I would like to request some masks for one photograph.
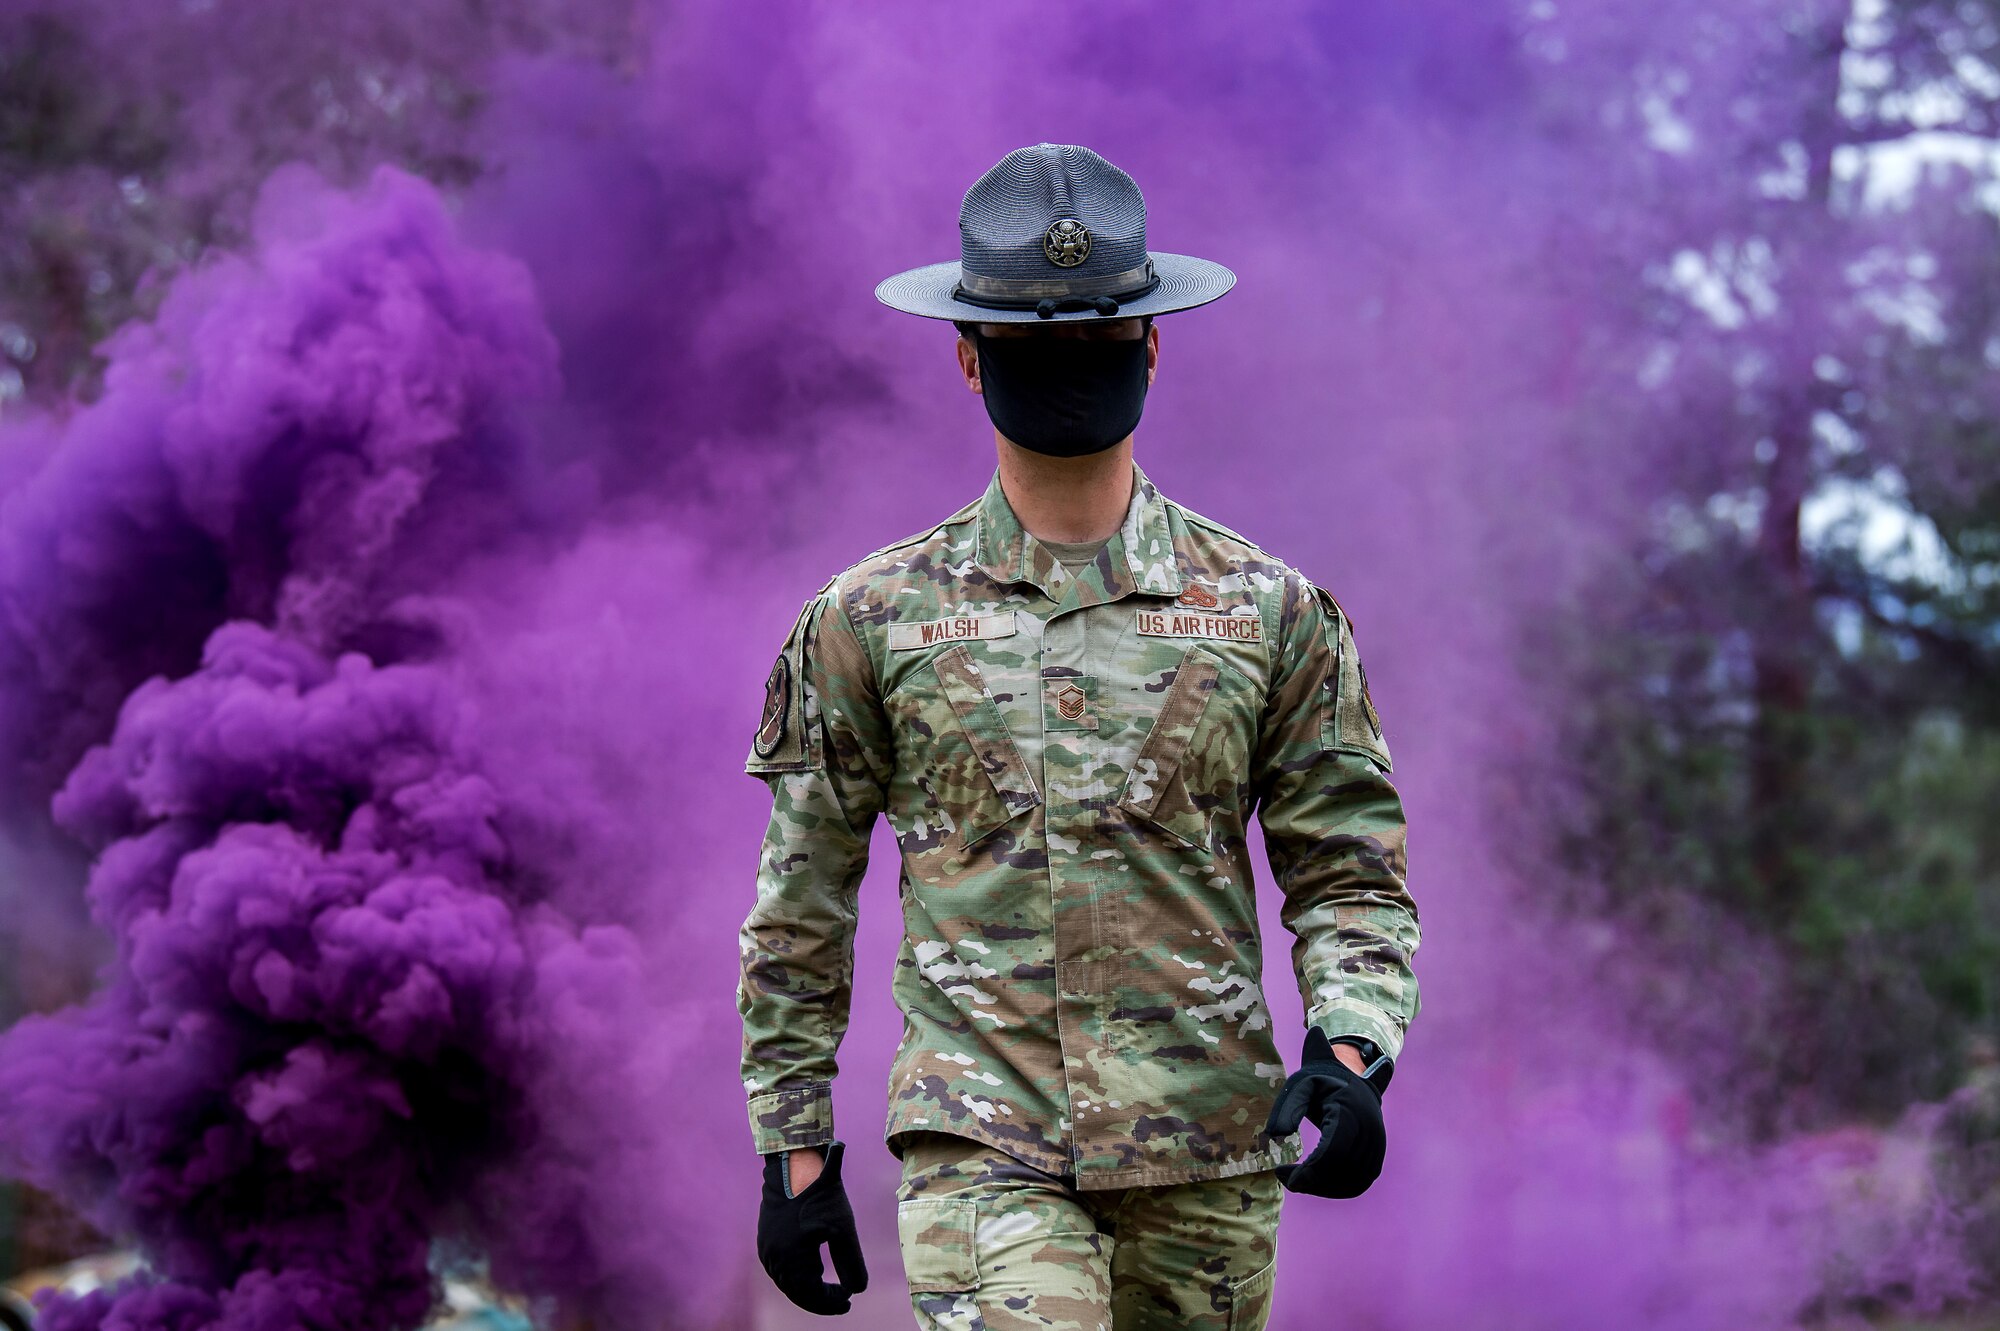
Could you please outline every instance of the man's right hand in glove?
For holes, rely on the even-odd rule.
[[[764,1179],[757,1240],[759,1259],[773,1282],[796,1305],[820,1315],[839,1315],[849,1311],[850,1296],[866,1289],[867,1275],[851,1208],[841,1183],[842,1141],[831,1141],[825,1146],[825,1163],[816,1176],[794,1193],[788,1182],[788,1159],[805,1151],[779,1151],[764,1155]],[[820,1250],[823,1243],[830,1247],[838,1284],[824,1281]]]

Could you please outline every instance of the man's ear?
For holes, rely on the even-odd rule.
[[[980,381],[978,360],[976,348],[964,334],[959,334],[956,345],[956,351],[962,376],[970,390],[983,396],[983,388]]]
[[[1147,381],[1149,388],[1154,379],[1158,360],[1158,322],[1154,321],[1148,324],[1146,336],[1147,344]]]

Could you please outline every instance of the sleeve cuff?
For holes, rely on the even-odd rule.
[[[1404,1037],[1402,1029],[1379,1010],[1342,1003],[1337,1003],[1314,1010],[1308,1017],[1308,1024],[1321,1030],[1329,1040],[1342,1035],[1362,1036],[1372,1040],[1391,1059],[1399,1058]]]
[[[755,1095],[748,1100],[748,1115],[758,1155],[803,1147],[824,1145],[834,1139],[831,1082],[817,1083]]]

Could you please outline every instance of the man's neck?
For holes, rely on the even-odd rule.
[[[1104,539],[1118,530],[1129,507],[1134,482],[1131,436],[1100,452],[1077,457],[1057,457],[1024,449],[1001,436],[997,438],[1001,487],[1020,524],[1037,539],[1070,543]]]

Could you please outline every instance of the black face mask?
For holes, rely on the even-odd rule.
[[[975,335],[983,397],[991,421],[1006,438],[1032,451],[1059,456],[1079,456],[1108,449],[1131,433],[1139,422],[1147,389],[1146,338],[1111,340],[1044,335],[992,338]]]

